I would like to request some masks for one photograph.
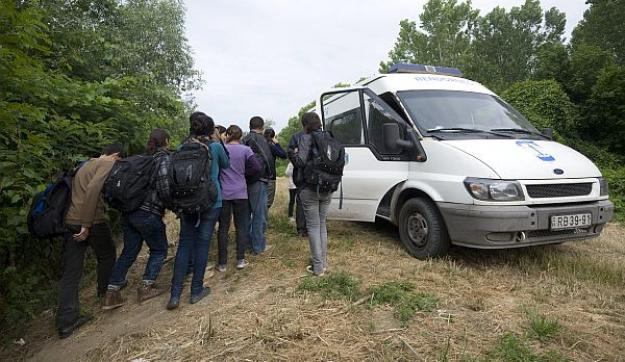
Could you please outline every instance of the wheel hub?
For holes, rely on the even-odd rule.
[[[412,242],[415,246],[420,247],[424,246],[427,242],[428,232],[429,228],[426,219],[419,213],[414,213],[408,217],[407,222],[407,228],[408,234]]]

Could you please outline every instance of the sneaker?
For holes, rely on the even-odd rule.
[[[323,277],[325,274],[325,269],[320,273],[319,274],[315,274],[314,270],[312,265],[308,265],[306,268],[306,271],[309,273],[314,275],[318,277]]]
[[[179,307],[180,300],[179,297],[171,297],[166,307],[167,310],[173,310]]]
[[[249,263],[244,259],[240,259],[242,260],[238,260],[237,263],[236,268],[240,270],[241,269],[243,269],[249,265]]]
[[[290,216],[289,221],[291,224],[295,224],[296,222],[296,221],[294,217],[291,217]]]
[[[266,244],[264,250],[261,252],[267,252],[273,248],[273,245]]]
[[[67,327],[61,328],[58,329],[58,332],[59,338],[64,339],[72,335],[74,331],[91,320],[92,320],[92,316],[90,315],[81,315],[73,324]]]
[[[155,284],[142,284],[137,290],[137,300],[139,304],[145,301],[153,298],[158,296],[162,294],[166,291],[164,288],[160,288]]]
[[[192,295],[190,298],[190,303],[193,304],[194,304],[200,301],[211,293],[211,289],[208,287],[204,287],[201,292],[195,295]]]
[[[104,297],[104,301],[101,308],[104,310],[111,310],[122,306],[125,302],[126,301],[122,298],[121,291],[119,290],[108,290],[105,295]]]
[[[227,270],[227,266],[225,265],[220,265],[222,264],[218,265],[217,264],[216,270],[222,273],[225,273]]]

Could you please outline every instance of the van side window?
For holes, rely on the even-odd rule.
[[[394,150],[388,150],[385,144],[383,132],[384,124],[389,123],[397,123],[390,113],[385,107],[389,107],[386,105],[382,105],[374,101],[365,94],[364,98],[365,104],[365,111],[367,115],[367,127],[369,140],[369,144],[377,150],[381,154],[398,154],[402,151]],[[403,127],[400,127],[400,137],[405,138],[405,131]]]
[[[325,130],[330,131],[337,140],[347,146],[352,145],[365,145],[360,104],[360,98],[358,92],[327,96],[324,100],[324,116]]]

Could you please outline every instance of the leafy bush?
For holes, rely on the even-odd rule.
[[[528,324],[528,337],[544,342],[552,339],[561,331],[561,326],[557,320],[549,318],[541,314],[534,310],[527,310]]]
[[[181,4],[175,1],[137,2],[104,1],[98,9],[91,9],[78,2],[21,2],[1,1],[0,6],[0,138],[0,308],[0,332],[30,316],[49,303],[56,291],[52,282],[58,278],[61,243],[31,239],[25,221],[30,201],[60,171],[68,168],[76,161],[97,154],[104,144],[121,141],[131,151],[141,150],[151,128],[160,127],[168,129],[176,139],[183,131],[184,123],[180,122],[188,111],[188,105],[181,100],[181,92],[196,81],[196,75],[183,58],[190,59],[183,31],[184,18]],[[155,58],[171,56],[180,61],[180,67],[171,67],[167,64],[147,62],[144,55],[129,58],[123,49],[138,49],[139,45],[158,49],[161,53],[148,55]],[[144,38],[139,31],[129,32],[129,28],[140,29],[152,27],[157,37]],[[139,14],[151,13],[152,24]],[[161,39],[169,32],[171,42]],[[161,14],[164,5],[170,12]]]
[[[393,281],[371,287],[370,292],[372,296],[369,305],[370,307],[375,305],[386,304],[390,305],[394,307],[394,315],[404,327],[417,311],[431,312],[438,304],[438,298],[432,294],[426,293],[416,293],[412,292],[415,287],[411,282]]]
[[[569,133],[574,129],[577,116],[576,110],[559,83],[554,80],[530,80],[516,83],[502,93],[502,97],[516,108],[538,129],[551,128],[558,134],[565,134]]]

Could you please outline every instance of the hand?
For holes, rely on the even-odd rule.
[[[83,226],[78,234],[74,234],[73,237],[74,240],[80,242],[86,240],[89,235],[89,228]]]
[[[278,144],[279,142],[279,141],[275,136],[272,140],[272,141],[274,144]]]

